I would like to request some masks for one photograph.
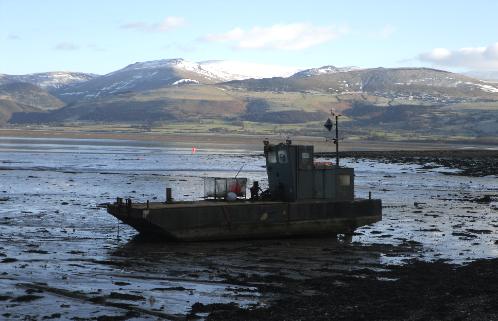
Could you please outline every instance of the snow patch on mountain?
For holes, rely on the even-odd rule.
[[[495,87],[495,86],[480,84],[473,84],[476,86],[480,89],[485,92],[494,93],[498,93],[498,88]]]
[[[320,75],[337,73],[342,72],[348,72],[356,70],[360,70],[361,68],[353,66],[341,67],[336,67],[332,65],[326,65],[328,66],[324,66],[317,68],[313,68],[300,71],[294,74],[293,77],[308,77]]]
[[[39,86],[45,89],[55,89],[70,85],[84,82],[94,78],[99,76],[98,75],[86,73],[57,71],[53,72],[37,73],[22,75],[1,75],[0,79],[0,83],[4,83],[23,82],[28,83]]]
[[[224,80],[215,74],[205,69],[198,63],[185,60],[181,58],[177,58],[173,59],[166,59],[134,63],[124,68],[106,75],[106,76],[110,76],[126,71],[131,71],[140,72],[149,70],[166,69],[173,69],[179,71],[186,71],[195,73],[203,77],[213,81]]]
[[[181,79],[179,80],[178,80],[172,83],[172,85],[176,85],[193,84],[199,84],[199,81],[191,79]]]
[[[252,78],[258,79],[276,77],[288,77],[303,69],[301,68],[268,64],[262,64],[230,60],[210,60],[208,61],[198,62],[202,68],[216,75],[225,81],[236,80],[240,80]]]
[[[253,78],[257,79],[275,77],[288,77],[296,73],[300,68],[275,65],[251,63],[238,61],[218,60],[214,60],[199,62],[194,62],[179,58],[140,62],[136,62],[102,77],[112,78],[120,74],[133,74],[133,78],[137,79],[144,78],[149,78],[160,72],[166,78],[168,69],[179,73],[184,77],[169,84],[174,85],[187,83],[188,82],[181,79],[190,79],[190,83],[196,82],[201,83],[206,80],[210,83],[238,80]],[[194,79],[194,76],[199,76]]]

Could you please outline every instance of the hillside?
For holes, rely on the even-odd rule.
[[[47,100],[43,105],[39,96],[37,105],[24,94],[16,95],[14,88],[7,90],[10,94],[6,99],[18,103],[10,120],[11,123],[63,123],[72,122],[95,123],[143,123],[153,126],[164,124],[214,122],[219,130],[241,126],[243,131],[248,131],[245,122],[272,129],[285,128],[297,134],[320,135],[322,122],[333,109],[344,114],[343,127],[353,135],[369,137],[387,137],[420,133],[420,135],[487,136],[498,135],[498,86],[462,75],[440,70],[421,68],[384,68],[364,69],[328,66],[300,71],[288,77],[280,77],[223,81],[227,77],[219,69],[213,68],[209,71],[200,64],[188,62],[181,58],[148,62],[136,63],[114,72],[79,83],[61,87],[51,92],[65,102],[65,106],[58,100]],[[35,112],[41,109],[54,109],[46,112]],[[21,106],[29,106],[37,108],[28,110]]]
[[[0,85],[0,123],[4,123],[8,121],[13,113],[24,112],[42,112],[57,109],[64,106],[63,102],[38,86],[27,83],[7,83],[9,84]]]
[[[447,104],[460,102],[498,100],[498,87],[469,77],[445,71],[422,68],[396,68],[392,69],[380,68],[367,69],[310,74],[303,78],[302,72],[287,78],[250,79],[226,82],[225,85],[234,88],[255,91],[309,92],[316,92],[332,94],[359,93],[366,93],[390,99],[402,99],[419,101],[425,104]]]
[[[4,99],[0,98],[0,125],[7,123],[13,114],[18,113],[40,112],[40,110],[36,108],[29,106],[20,104],[14,101],[8,99]]]
[[[131,92],[105,97],[90,101],[84,100],[67,106],[51,113],[37,114],[17,114],[11,122],[50,122],[54,121],[61,122],[65,121],[116,122],[132,122],[189,121],[205,117],[220,118],[242,112],[245,104],[227,94],[223,90],[207,85],[197,85],[193,86],[177,86],[138,92]]]
[[[59,71],[57,72],[52,72],[38,73],[22,75],[12,75],[0,74],[0,85],[12,83],[16,83],[20,82],[32,84],[40,87],[49,91],[70,85],[85,82],[99,76],[97,75],[88,73],[72,72],[63,72]]]
[[[10,100],[20,104],[34,107],[43,110],[50,110],[57,109],[64,106],[63,102],[49,93],[49,92],[35,85],[27,83],[10,83],[8,84],[0,85],[0,99]]]
[[[330,74],[342,72],[347,72],[360,69],[361,68],[355,67],[338,67],[331,65],[327,65],[329,66],[324,66],[317,68],[306,69],[295,73],[290,76],[297,77],[310,77],[320,75]]]
[[[74,102],[80,100],[94,100],[103,97],[130,92],[138,92],[148,90],[156,89],[168,86],[177,86],[189,84],[208,84],[220,82],[224,79],[204,69],[199,64],[181,59],[168,59],[163,60],[143,62],[139,62],[129,65],[124,68],[79,84],[68,86],[54,92],[56,95],[66,102]]]

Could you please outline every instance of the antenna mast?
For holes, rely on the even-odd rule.
[[[338,119],[341,115],[337,113],[333,110],[331,110],[331,114],[334,119],[335,117],[335,138],[332,139],[336,147],[336,166],[339,167],[339,138],[338,123]],[[334,125],[332,121],[329,117],[324,125],[324,126],[330,133]]]
[[[339,167],[339,137],[338,124],[338,120],[339,114],[332,112],[332,116],[336,117],[335,118],[335,137],[334,141],[336,148],[336,166]]]

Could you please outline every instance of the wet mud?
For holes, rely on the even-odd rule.
[[[498,320],[498,314],[498,259],[491,260],[479,260],[464,266],[455,266],[442,262],[430,262],[414,261],[402,266],[387,266],[388,271],[355,270],[349,273],[336,276],[324,276],[305,280],[281,279],[279,285],[268,286],[264,290],[279,294],[279,298],[270,307],[247,310],[232,305],[192,307],[192,311],[209,311],[208,320]],[[259,278],[249,278],[252,283]]]
[[[452,175],[473,176],[477,176],[498,175],[498,150],[485,150],[463,149],[461,150],[432,150],[410,151],[354,151],[340,152],[343,157],[363,158],[374,159],[389,163],[396,163],[417,164],[422,166],[426,169],[430,169],[438,167],[443,167],[457,169],[460,171],[447,173]],[[325,154],[332,157],[334,156],[329,153]]]
[[[454,168],[354,158],[343,159],[344,165],[356,167],[356,197],[368,197],[368,193],[383,200],[384,221],[357,230],[351,240],[341,235],[337,237],[197,243],[157,243],[143,238],[128,226],[119,224],[101,205],[118,197],[131,197],[134,201],[163,200],[165,187],[172,187],[174,198],[190,200],[202,197],[202,178],[208,176],[231,177],[244,165],[240,175],[265,183],[264,162],[260,155],[238,151],[202,150],[196,153],[173,146],[128,146],[122,142],[69,140],[64,144],[43,141],[32,144],[0,141],[0,320],[163,320],[207,319],[218,320],[267,319],[271,320],[388,319],[439,319],[492,320],[496,312],[487,302],[496,299],[496,258],[498,254],[498,182],[495,176],[472,177],[446,174],[456,172]]]

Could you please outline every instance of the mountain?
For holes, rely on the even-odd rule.
[[[18,113],[36,113],[41,111],[39,109],[17,103],[14,101],[0,98],[0,125],[7,123],[11,118],[13,114]]]
[[[50,110],[57,109],[65,105],[61,100],[60,100],[52,95],[47,91],[38,86],[27,83],[7,83],[9,84],[0,85],[0,99],[10,100],[20,104],[34,107],[43,110]]]
[[[461,75],[445,71],[425,68],[373,68],[371,69],[355,69],[343,72],[324,72],[315,74],[309,73],[305,76],[294,76],[286,78],[278,77],[263,79],[251,79],[232,81],[224,83],[228,87],[254,91],[301,92],[314,92],[326,94],[353,94],[366,93],[389,99],[400,99],[428,104],[443,104],[481,100],[498,100],[498,87],[485,82]],[[327,66],[325,70],[331,70]]]
[[[7,121],[14,112],[39,112],[52,110],[60,108],[64,106],[64,102],[53,96],[47,91],[35,85],[28,83],[9,83],[0,85],[0,123]]]
[[[20,114],[12,118],[13,122],[87,121],[130,122],[177,121],[188,122],[206,118],[232,121],[243,120],[266,123],[299,123],[322,119],[332,107],[338,111],[348,113],[354,118],[362,119],[382,114],[385,118],[378,118],[389,122],[397,118],[392,114],[398,111],[405,115],[412,115],[404,109],[417,110],[415,106],[427,106],[423,109],[426,114],[435,110],[435,106],[449,106],[468,103],[479,104],[498,103],[498,88],[478,80],[444,71],[424,68],[400,68],[396,69],[374,68],[341,72],[323,73],[306,77],[299,77],[252,79],[210,84],[199,83],[193,86],[170,85],[152,89],[123,92],[113,95],[103,95],[89,99],[76,101],[63,108],[47,114]],[[390,106],[409,106],[401,108],[385,109]]]
[[[498,85],[447,71],[425,68],[380,68],[360,69],[353,67],[326,66],[298,71],[286,70],[288,77],[256,78],[233,80],[247,77],[247,65],[215,61],[196,63],[178,59],[170,59],[136,63],[106,75],[94,77],[87,81],[69,85],[44,93],[56,95],[66,103],[61,109],[61,103],[52,102],[44,104],[58,109],[43,111],[43,105],[14,94],[15,88],[4,89],[4,100],[9,102],[7,113],[11,123],[89,122],[159,123],[189,123],[197,130],[202,122],[224,123],[215,129],[222,132],[225,126],[235,128],[246,122],[261,124],[292,124],[293,130],[302,130],[301,134],[319,134],[321,126],[317,126],[333,109],[347,116],[344,127],[352,132],[365,135],[375,132],[403,131],[418,132],[424,136],[429,133],[458,136],[462,131],[466,135],[498,135]],[[255,66],[252,75],[262,75]],[[25,87],[26,92],[36,90]]]
[[[224,60],[212,60],[208,61],[204,61],[199,63],[202,68],[209,71],[225,81],[238,80],[253,78],[257,79],[275,77],[288,77],[301,70],[300,68],[277,65],[263,64]]]
[[[85,82],[99,76],[97,75],[88,73],[72,72],[67,72],[58,71],[54,72],[36,73],[31,74],[21,75],[12,75],[0,74],[0,85],[4,84],[13,83],[18,83],[20,82],[33,84],[45,89],[50,90],[57,89],[62,87],[79,83]]]
[[[358,67],[337,67],[330,65],[326,66],[324,66],[317,68],[313,68],[300,71],[292,75],[294,77],[310,77],[320,75],[336,73],[343,72],[347,72],[361,69]]]
[[[260,64],[232,61],[214,60],[197,63],[178,58],[142,62],[138,62],[100,77],[96,77],[86,82],[64,87],[54,92],[66,102],[73,102],[82,99],[89,100],[101,97],[129,92],[135,92],[156,89],[169,86],[177,86],[191,84],[210,84],[233,80],[252,78],[262,78],[276,75],[285,76],[290,76],[300,69],[275,65]]]
[[[74,102],[80,100],[91,100],[112,95],[155,89],[167,86],[176,86],[188,84],[208,84],[223,81],[223,78],[203,68],[200,64],[179,58],[177,59],[170,59],[140,62],[129,65],[121,69],[99,77],[97,77],[82,83],[64,87],[54,92],[66,102]]]
[[[244,100],[232,97],[230,93],[213,85],[206,85],[201,84],[193,86],[172,86],[137,92],[129,92],[111,96],[104,96],[94,100],[83,100],[69,104],[65,107],[49,113],[20,113],[13,116],[11,122],[31,123],[46,122],[82,121],[87,122],[120,122],[141,123],[167,121],[195,121],[204,118],[219,118],[235,116],[244,112],[245,108]]]

